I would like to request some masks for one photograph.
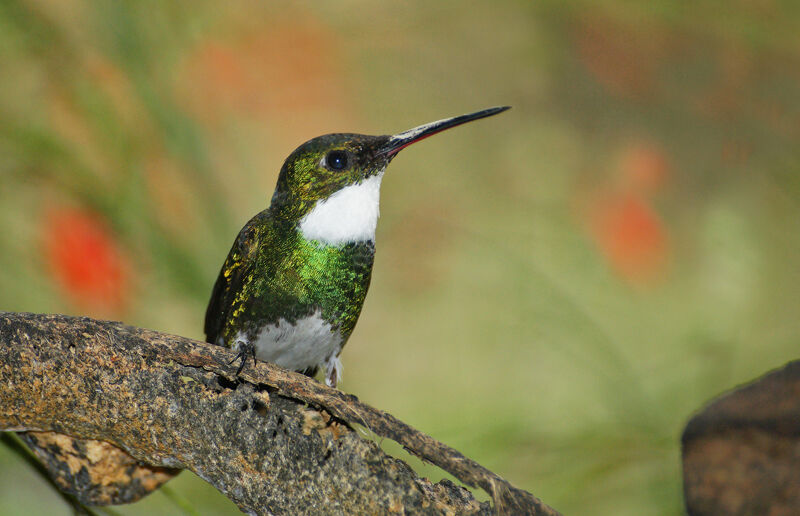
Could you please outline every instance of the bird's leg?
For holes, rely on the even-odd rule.
[[[329,387],[336,388],[337,383],[341,378],[342,363],[337,356],[333,355],[325,362],[325,382]]]
[[[252,356],[254,364],[256,360],[255,351],[255,346],[248,340],[238,339],[235,344],[235,349],[239,353],[229,362],[229,366],[238,360],[242,360],[237,370],[236,375],[238,376],[241,372],[246,364],[248,357]]]

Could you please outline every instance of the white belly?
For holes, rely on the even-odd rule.
[[[320,367],[324,369],[333,361],[338,362],[337,357],[341,350],[342,338],[338,330],[334,331],[329,323],[323,320],[319,310],[314,313],[293,323],[281,318],[276,325],[267,326],[260,331],[254,342],[256,357],[261,360],[274,363],[290,370],[299,371],[314,367]]]

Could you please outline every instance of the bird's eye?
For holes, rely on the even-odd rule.
[[[327,165],[329,169],[336,171],[345,170],[348,166],[348,155],[346,151],[339,150],[335,150],[328,153],[325,159]]]

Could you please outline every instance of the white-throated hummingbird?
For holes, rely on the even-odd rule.
[[[216,281],[206,313],[205,330],[207,342],[234,348],[240,361],[239,373],[249,356],[313,376],[322,367],[328,386],[335,386],[341,375],[340,352],[352,332],[361,311],[369,285],[373,266],[375,230],[379,213],[379,189],[387,164],[405,147],[444,130],[508,110],[508,106],[496,107],[427,124],[393,135],[329,134],[312,139],[298,147],[283,164],[270,206],[251,219],[238,234]]]

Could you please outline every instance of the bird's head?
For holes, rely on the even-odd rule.
[[[388,164],[403,148],[442,131],[478,119],[488,117],[509,109],[508,107],[496,107],[469,114],[445,119],[427,124],[393,135],[375,136],[343,133],[323,135],[305,142],[289,155],[281,170],[272,203],[271,209],[285,218],[301,222],[311,216],[315,210],[321,210],[313,218],[314,226],[321,225],[325,227],[323,233],[342,233],[335,238],[321,238],[327,242],[353,241],[351,237],[353,220],[359,217],[368,219],[365,235],[373,234],[378,212],[378,195],[381,178]],[[341,232],[335,229],[340,222],[343,227]],[[319,237],[315,231],[309,231],[312,237]]]

